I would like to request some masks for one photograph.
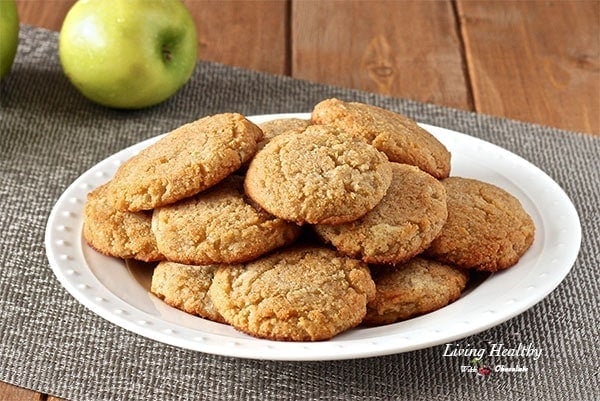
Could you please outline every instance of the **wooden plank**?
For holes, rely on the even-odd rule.
[[[17,7],[21,23],[37,26],[56,31],[59,31],[65,16],[76,0],[52,0],[42,1],[20,0],[16,0]]]
[[[465,44],[467,59],[472,80],[475,108],[480,112],[600,135],[600,23],[600,1],[517,2],[495,1],[470,1],[458,0],[457,7]]]
[[[0,400],[7,401],[43,401],[47,398],[40,393],[6,383],[0,381]]]
[[[288,23],[288,1],[257,1],[187,0],[186,3],[196,22],[199,43],[198,52],[201,59],[273,73],[284,74],[288,71],[287,41]]]
[[[292,6],[292,76],[319,82],[354,88],[465,109],[472,108],[454,10],[451,1],[340,1],[324,0],[320,1],[293,1]]]
[[[273,73],[284,74],[289,70],[288,58],[288,2],[275,0],[259,1],[186,0],[185,2],[196,24],[198,35],[198,55],[201,59]],[[60,0],[38,1],[16,0],[21,22],[53,30],[59,31],[65,16],[75,0]]]

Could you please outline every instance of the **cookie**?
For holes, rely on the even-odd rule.
[[[268,212],[281,218],[302,224],[307,223],[316,224],[320,223],[337,224],[357,219],[373,208],[383,197],[391,181],[391,167],[385,156],[373,147],[360,140],[345,134],[339,128],[312,125],[302,132],[289,132],[275,137],[254,157],[246,174],[245,185],[246,193]]]
[[[341,256],[329,249],[316,247],[298,247],[286,249],[240,267],[222,267],[217,270],[209,292],[217,309],[227,322],[237,329],[257,337],[279,340],[298,341],[314,341],[328,339],[359,324],[365,315],[367,302],[374,296],[375,287],[366,264],[353,259]]]
[[[158,248],[168,260],[189,264],[236,263],[254,259],[265,253],[294,241],[300,233],[300,227],[294,224],[273,216],[261,209],[245,196],[243,188],[243,176],[232,175],[212,188],[193,197],[153,210],[152,227],[157,243]]]
[[[413,165],[418,167],[437,178],[446,178],[450,172],[450,154],[444,145],[431,134],[422,128],[414,121],[409,118],[385,109],[370,105],[354,102],[346,102],[336,99],[328,99],[319,103],[314,107],[311,118],[313,123],[320,124],[333,125],[365,140],[370,144],[387,155],[390,161]]]
[[[518,199],[499,187],[477,180],[458,177],[450,177],[442,181],[447,193],[448,218],[440,233],[427,250],[427,254],[438,260],[465,268],[493,272],[507,268],[517,263],[519,259],[533,243],[535,227],[532,219],[524,209]]]
[[[266,143],[275,137],[289,131],[304,131],[310,124],[311,121],[297,118],[282,118],[265,122],[258,125],[264,133],[264,139],[259,144],[259,149],[262,149]]]
[[[175,202],[193,195],[214,185],[232,173],[253,156],[257,149],[257,144],[262,138],[262,130],[239,114],[226,113],[207,117],[182,126],[169,133],[163,138],[127,161],[118,169],[114,177],[113,196],[117,208],[132,211],[147,210]]]
[[[296,118],[282,118],[268,121],[257,125],[260,127],[263,132],[263,139],[258,144],[258,152],[273,138],[284,133],[292,131],[302,131],[310,125],[310,121]],[[240,170],[246,172],[251,160],[244,164]]]
[[[165,261],[163,261],[156,266],[152,275],[151,292],[161,299],[169,305],[191,314],[197,315],[210,320],[218,322],[224,322],[223,318],[215,309],[212,301],[208,293],[209,288],[212,283],[215,271],[218,269],[219,265],[206,265],[200,266],[188,265]]]
[[[154,261],[164,259],[163,255],[159,252],[151,228],[152,214],[145,212],[134,212],[122,211],[115,208],[110,197],[110,189],[111,181],[95,189],[88,194],[83,213],[83,237],[91,247],[106,255],[126,259],[135,259],[145,261]]]
[[[391,163],[393,174],[391,184],[386,194],[379,204],[360,219],[347,223],[335,225],[316,225],[314,229],[320,238],[331,244],[340,252],[346,255],[358,258],[369,263],[394,264],[403,262],[424,251],[440,232],[447,217],[446,198],[445,188],[438,180],[414,166],[403,164]]]
[[[416,257],[405,263],[395,266],[371,266],[372,276],[376,286],[376,294],[374,299],[368,303],[366,316],[363,323],[372,326],[389,324],[434,311],[441,308],[458,299],[466,286],[468,279],[467,273],[448,265],[438,262]]]

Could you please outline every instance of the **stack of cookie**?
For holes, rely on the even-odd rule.
[[[472,179],[450,177],[450,154],[438,140],[407,117],[373,106],[330,99],[315,105],[310,121],[295,119],[276,120],[257,126],[235,112],[210,116],[178,128],[121,165],[111,181],[90,193],[85,208],[83,236],[91,247],[107,255],[158,263],[154,268],[151,291],[172,306],[201,317],[228,324],[253,336],[288,341],[311,341],[328,339],[359,324],[378,325],[391,323],[436,310],[459,298],[471,270],[492,272],[513,266],[533,242],[534,224],[517,199],[498,187]]]

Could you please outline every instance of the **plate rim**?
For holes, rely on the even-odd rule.
[[[338,340],[344,333],[330,340],[321,342],[283,342],[252,338],[233,338],[217,336],[223,343],[212,341],[212,334],[197,337],[193,341],[176,335],[180,330],[177,325],[167,324],[167,328],[158,330],[159,322],[155,322],[148,314],[128,304],[116,296],[97,279],[76,283],[75,279],[83,274],[73,266],[83,258],[82,250],[74,250],[80,242],[73,239],[81,235],[81,226],[74,227],[56,223],[66,219],[78,222],[77,213],[70,210],[65,210],[65,205],[70,205],[76,210],[83,209],[83,202],[74,198],[72,194],[80,186],[86,184],[87,177],[96,173],[95,179],[108,180],[111,176],[98,174],[99,166],[112,163],[117,168],[118,157],[135,152],[161,138],[164,134],[143,140],[118,151],[95,164],[77,177],[62,193],[55,203],[48,217],[44,240],[46,252],[52,271],[63,287],[79,302],[92,312],[108,321],[129,331],[157,341],[178,347],[217,355],[262,360],[308,361],[354,359],[408,352],[458,340],[487,330],[521,314],[545,298],[561,283],[571,270],[578,256],[581,243],[581,225],[577,210],[564,190],[545,172],[522,157],[490,142],[453,130],[428,124],[418,123],[437,137],[441,133],[481,146],[491,149],[526,167],[528,171],[543,179],[568,213],[567,220],[574,231],[570,233],[568,247],[562,266],[552,281],[543,286],[526,300],[512,309],[469,329],[454,330],[442,338],[434,332],[424,336],[418,343],[412,343],[404,336],[396,334],[375,337],[397,341],[394,345],[362,338]],[[309,118],[310,113],[280,113],[249,116],[250,121],[258,123],[277,118]],[[410,320],[417,323],[432,314],[428,314]],[[102,295],[92,298],[89,294],[94,290]],[[374,330],[386,331],[384,326]],[[138,318],[141,311],[143,319]]]

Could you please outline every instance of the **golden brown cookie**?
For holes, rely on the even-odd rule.
[[[428,254],[438,260],[456,265],[460,267],[491,272],[507,268],[515,264],[533,242],[535,229],[533,221],[516,198],[501,188],[478,180],[458,177],[450,177],[442,181],[447,193],[448,218],[439,236],[435,239],[427,250]]]
[[[232,175],[212,188],[193,197],[154,210],[152,225],[158,248],[168,260],[189,264],[236,263],[254,259],[265,253],[294,241],[300,233],[300,227],[294,224],[271,215],[258,207],[243,193],[243,176]]]
[[[445,188],[438,180],[414,166],[403,164],[391,163],[393,173],[392,181],[386,194],[379,204],[360,219],[347,223],[335,225],[317,225],[313,228],[319,236],[343,254],[361,259],[369,263],[397,264],[403,262],[424,251],[441,230],[447,216]]]
[[[312,125],[302,132],[291,132],[274,137],[252,160],[246,175],[245,185],[246,193],[267,211],[281,218],[299,223],[320,223],[337,224],[357,219],[373,208],[383,197],[391,182],[391,167],[385,155],[363,141],[352,137],[333,127]]]
[[[468,280],[467,273],[448,265],[417,257],[403,264],[395,266],[371,266],[372,276],[376,286],[376,297],[367,304],[367,314],[363,323],[370,326],[388,324],[403,320],[439,309],[458,299]]]
[[[431,134],[422,128],[414,121],[409,118],[385,109],[370,105],[354,102],[345,102],[334,98],[325,100],[316,105],[312,113],[312,121],[316,124],[335,125],[351,134],[364,139],[370,144],[387,155],[390,161],[408,164],[417,166],[437,178],[446,178],[450,172],[450,154],[444,145]]]
[[[297,118],[282,118],[265,122],[258,125],[264,133],[264,139],[259,144],[259,149],[262,149],[266,143],[275,137],[289,131],[304,131],[310,124],[311,121]]]
[[[300,247],[283,250],[240,267],[222,267],[216,273],[209,292],[217,309],[228,323],[239,330],[258,337],[280,340],[303,341],[325,340],[360,323],[366,312],[366,303],[374,296],[375,288],[367,266],[360,261],[340,256],[332,250],[316,247]]]
[[[160,140],[127,161],[119,168],[114,177],[113,194],[117,208],[133,211],[146,210],[172,203],[195,194],[212,186],[228,176],[253,156],[257,149],[257,144],[262,138],[262,130],[238,113],[226,113],[203,118],[175,129]]]
[[[152,215],[147,212],[132,212],[117,210],[114,206],[110,194],[109,187],[111,183],[107,183],[95,189],[88,194],[84,209],[83,237],[91,247],[106,255],[127,259],[131,258],[146,261],[153,261],[165,259],[158,250],[154,236],[151,230]]]
[[[296,118],[282,118],[268,121],[257,125],[260,127],[263,132],[263,140],[258,143],[258,152],[273,138],[284,133],[292,131],[302,131],[310,125],[310,121]],[[249,165],[251,160],[250,160],[244,164],[240,170],[246,171]]]
[[[171,306],[191,314],[197,315],[210,320],[220,322],[224,322],[223,318],[215,309],[212,301],[208,292],[209,288],[212,283],[215,272],[220,265],[204,265],[200,266],[188,265],[165,261],[163,261],[156,266],[152,275],[151,292]]]

